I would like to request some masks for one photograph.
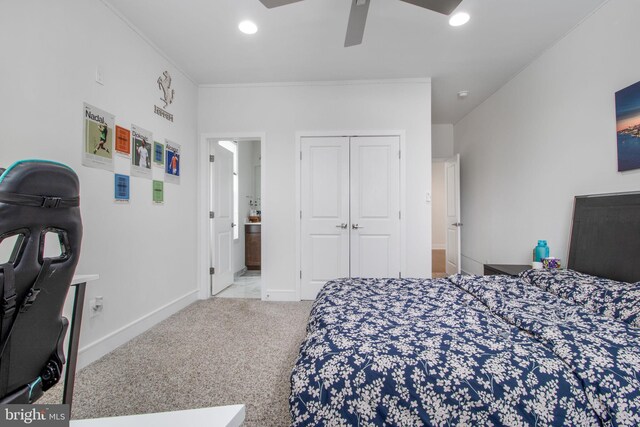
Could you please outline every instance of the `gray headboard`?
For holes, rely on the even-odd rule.
[[[596,276],[627,282],[635,282],[640,281],[640,192],[582,196],[575,197],[573,221],[568,260],[568,268]]]

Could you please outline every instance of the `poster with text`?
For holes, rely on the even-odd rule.
[[[115,116],[89,104],[84,103],[84,111],[83,115],[84,127],[84,134],[82,164],[85,166],[109,170],[113,171],[113,156]]]
[[[133,124],[131,127],[132,150],[131,161],[131,175],[151,179],[152,177],[151,167],[152,159],[151,160],[153,139],[151,132],[139,127]]]
[[[155,204],[163,204],[164,202],[164,190],[163,181],[157,180],[153,180],[153,196],[152,196],[154,205]]]
[[[115,136],[115,149],[116,153],[124,157],[129,158],[131,150],[130,148],[131,144],[131,138],[130,131],[127,129],[116,125]]]
[[[129,203],[130,193],[130,177],[126,175],[120,174],[115,174],[114,185],[114,198],[115,202],[120,203]]]
[[[166,157],[165,166],[165,182],[177,184],[180,184],[181,164],[181,146],[177,144],[165,139],[165,149]]]
[[[164,154],[165,156],[164,149],[165,151],[164,145],[156,141],[154,141],[153,158],[153,162],[158,166],[164,166]]]

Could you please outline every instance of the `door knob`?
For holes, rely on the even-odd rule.
[[[354,229],[355,230],[365,228],[362,226],[357,225],[359,224],[352,224],[352,229]]]
[[[453,226],[460,227],[464,224],[460,222],[456,222],[457,223],[450,224]]]
[[[346,229],[348,225],[345,223],[343,223],[339,225],[336,225],[336,228]]]
[[[232,228],[236,226],[235,222],[234,224],[233,222],[231,225]]]

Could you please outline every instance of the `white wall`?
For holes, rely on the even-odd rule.
[[[194,84],[180,73],[99,0],[60,0],[56,1],[12,0],[0,3],[0,37],[2,97],[0,104],[0,164],[7,165],[22,158],[40,158],[60,161],[72,167],[80,177],[84,238],[77,274],[98,273],[101,280],[88,284],[80,344],[80,367],[92,361],[196,298],[195,166],[197,89]],[[181,185],[165,184],[165,205],[155,207],[151,201],[151,180],[131,177],[131,204],[115,205],[113,201],[113,173],[81,166],[83,101],[116,115],[116,123],[127,128],[133,123],[154,132],[154,139],[162,142],[166,137],[183,145]],[[153,105],[159,103],[160,92],[156,80],[164,70],[170,70],[176,101],[167,109],[175,115],[175,122],[171,123],[153,113]],[[104,296],[104,312],[96,318],[89,318],[88,300],[98,295]],[[102,67],[105,86],[94,83],[96,66]],[[118,158],[116,166],[121,172],[129,163]],[[156,177],[162,177],[161,170],[153,170]]]
[[[640,80],[640,56],[634,53],[633,47],[640,38],[640,29],[637,19],[640,14],[640,2],[628,0],[611,0],[461,121],[455,125],[455,150],[461,154],[462,233],[463,270],[474,273],[482,273],[482,263],[527,263],[531,261],[531,252],[538,239],[548,239],[552,254],[566,261],[574,195],[636,190],[640,189],[640,171],[617,173],[614,92]]]
[[[204,135],[237,134],[265,132],[266,147],[262,154],[262,168],[266,174],[262,199],[263,221],[262,229],[263,249],[262,256],[263,274],[267,279],[267,299],[296,299],[296,285],[296,194],[296,132],[391,130],[406,130],[406,183],[407,205],[402,217],[407,226],[406,256],[403,276],[429,277],[431,273],[431,226],[430,207],[426,202],[426,194],[431,188],[431,98],[430,81],[399,82],[353,82],[312,84],[225,86],[201,87],[199,91],[199,132]]]
[[[454,153],[454,128],[452,124],[432,124],[432,157],[435,159],[447,159],[452,157]]]
[[[446,249],[446,199],[445,176],[445,161],[434,161],[432,164],[432,239],[433,249]]]

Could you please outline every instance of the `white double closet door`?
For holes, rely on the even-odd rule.
[[[400,277],[400,155],[399,136],[375,136],[371,137],[301,137],[301,299],[314,299],[321,288],[328,280],[345,277]]]

